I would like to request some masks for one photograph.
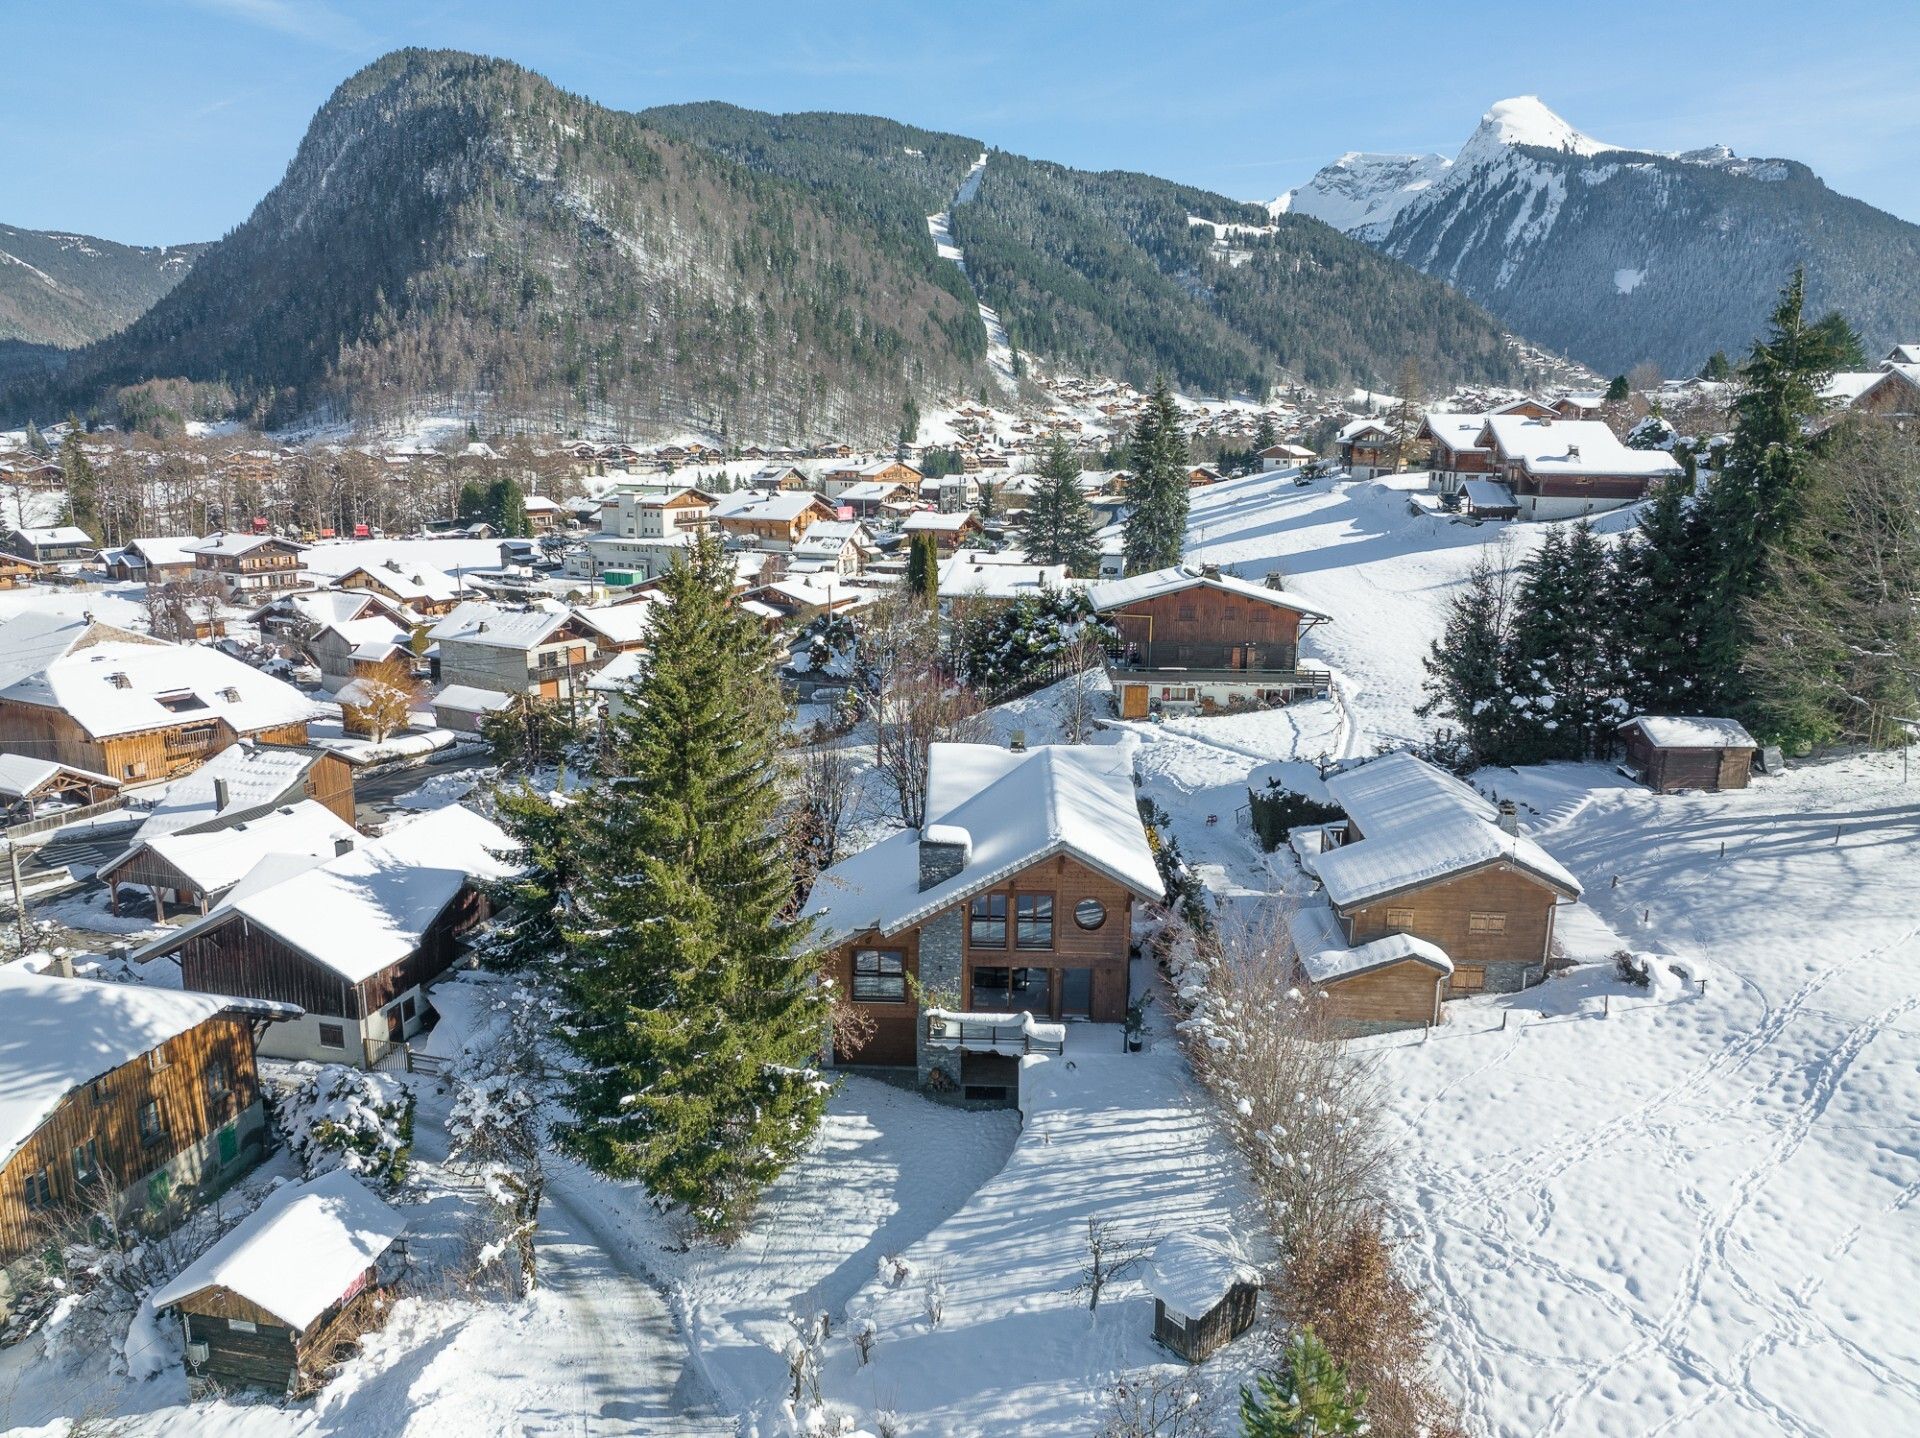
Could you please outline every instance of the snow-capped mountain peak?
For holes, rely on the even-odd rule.
[[[1573,127],[1535,96],[1521,96],[1502,100],[1489,107],[1454,162],[1463,165],[1480,156],[1490,156],[1513,147],[1530,146],[1588,157],[1620,148],[1594,139]]]

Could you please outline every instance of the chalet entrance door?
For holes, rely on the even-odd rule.
[[[1060,969],[1058,986],[1059,1004],[1059,1017],[1063,1019],[1090,1018],[1092,1010],[1092,970],[1089,966]]]
[[[1251,646],[1245,645],[1236,645],[1230,651],[1229,660],[1230,668],[1236,671],[1243,671],[1251,666]]]

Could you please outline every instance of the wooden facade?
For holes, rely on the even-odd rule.
[[[1286,671],[1297,669],[1301,614],[1297,610],[1197,584],[1189,588],[1132,603],[1101,615],[1119,631],[1129,661],[1146,670],[1172,668]]]
[[[1122,885],[1066,855],[1056,855],[1028,867],[1004,883],[970,896],[958,905],[962,942],[960,1007],[970,1012],[1032,1012],[1038,1020],[1083,1018],[1106,1023],[1123,1022],[1130,998],[1128,979],[1133,894]],[[873,1027],[871,1035],[853,1049],[835,1052],[836,1063],[913,1065],[921,1010],[913,998],[923,930],[941,915],[888,937],[868,931],[843,943],[833,952],[827,968],[839,991]],[[1035,900],[1049,903],[1051,916],[1044,946],[1033,942],[1036,923],[1026,924],[1027,945],[1022,943],[1023,899],[1025,913],[1036,914]],[[862,998],[863,978],[868,992],[892,981],[896,967],[903,981],[896,986],[899,998]],[[886,955],[883,973],[856,974],[855,965],[862,954]],[[1077,917],[1090,902],[1099,906],[1100,922],[1090,928]]]
[[[175,777],[195,768],[244,736],[266,743],[304,745],[308,738],[306,722],[239,734],[221,718],[196,717],[162,728],[96,738],[63,711],[0,698],[0,751],[20,752],[106,775],[124,782],[142,782]]]
[[[760,514],[751,509],[718,517],[719,528],[727,538],[751,542],[764,547],[789,548],[816,522],[838,518],[837,510],[825,500],[816,496],[811,503],[801,507],[790,516]]]
[[[1163,1299],[1155,1298],[1154,1336],[1157,1341],[1191,1363],[1201,1363],[1220,1347],[1251,1328],[1257,1315],[1258,1289],[1250,1282],[1235,1282],[1218,1304],[1203,1314],[1189,1317],[1172,1312]]]
[[[1629,727],[1623,730],[1627,763],[1653,791],[1665,794],[1685,790],[1715,791],[1748,787],[1756,748],[1742,745],[1719,747],[1681,747],[1657,745],[1639,728]]]
[[[1347,1026],[1363,1026],[1369,1029],[1440,1023],[1443,999],[1448,991],[1448,976],[1433,966],[1414,959],[1406,959],[1317,985],[1324,995],[1329,1016]]]
[[[305,582],[300,567],[301,546],[292,541],[271,537],[262,537],[234,553],[217,547],[196,551],[195,572],[215,577],[229,592],[253,594],[300,587]]]
[[[263,1387],[276,1392],[303,1392],[319,1386],[326,1369],[336,1360],[337,1350],[367,1331],[380,1327],[392,1299],[392,1291],[378,1284],[375,1267],[370,1265],[344,1296],[304,1330],[294,1330],[264,1308],[222,1287],[210,1287],[173,1306],[180,1312],[186,1343],[206,1345],[207,1359],[194,1366],[197,1372],[220,1381]]]
[[[243,1017],[225,1014],[209,1019],[130,1063],[124,1063],[68,1095],[54,1112],[0,1168],[0,1259],[11,1259],[30,1249],[62,1212],[85,1211],[102,1191],[122,1196],[122,1211],[144,1211],[147,1221],[162,1225],[178,1213],[180,1193],[161,1171],[202,1143],[214,1145],[208,1166],[216,1173],[232,1173],[258,1157],[259,1134],[241,1134],[242,1121],[259,1100],[252,1025]],[[29,1185],[44,1182],[55,1206],[50,1209],[29,1205]]]
[[[1391,933],[1408,933],[1441,947],[1455,964],[1449,992],[1475,992],[1485,986],[1488,965],[1515,965],[1543,971],[1552,938],[1558,891],[1542,880],[1502,860],[1403,892],[1336,911],[1350,945],[1358,945]]]

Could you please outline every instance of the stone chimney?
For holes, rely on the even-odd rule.
[[[971,835],[967,829],[956,825],[934,824],[923,828],[919,846],[919,890],[924,892],[956,876],[966,867],[971,855]]]
[[[230,791],[228,782],[223,778],[216,777],[213,781],[213,790],[216,812],[222,812],[230,805]]]
[[[1506,834],[1518,836],[1518,824],[1517,805],[1511,799],[1502,799],[1498,806],[1498,827]]]

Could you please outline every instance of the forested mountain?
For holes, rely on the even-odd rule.
[[[756,440],[812,433],[892,433],[910,391],[966,392],[986,344],[974,306],[937,281],[933,259],[844,221],[801,190],[576,97],[514,64],[452,52],[400,51],[345,82],[318,113],[283,179],[239,228],[210,249],[186,281],[128,330],[77,355],[61,377],[29,394],[16,385],[9,409],[55,410],[155,376],[227,381],[257,418],[276,423],[320,414],[367,422],[426,407],[521,416],[564,428],[589,420],[632,432],[683,426]]]
[[[1434,379],[1501,382],[1522,377],[1502,331],[1476,305],[1319,224],[1294,217],[1269,218],[1259,207],[1152,177],[1124,172],[1091,173],[993,151],[970,199],[952,208],[952,228],[980,298],[997,310],[1016,349],[1145,384],[1162,371],[1189,389],[1215,393],[1260,390],[1287,377],[1315,384],[1387,382],[1409,355]],[[877,226],[923,233],[925,215],[948,208],[969,167],[986,149],[979,142],[864,116],[821,114],[779,116],[710,104],[656,108],[641,117],[661,130],[710,146],[740,163],[834,193]]]
[[[1312,214],[1456,286],[1518,332],[1611,375],[1648,359],[1672,374],[1693,374],[1713,351],[1741,352],[1759,331],[1787,273],[1804,264],[1809,308],[1843,310],[1875,354],[1920,333],[1920,227],[1834,192],[1805,166],[1787,159],[1745,159],[1720,146],[1667,155],[1620,149],[1582,134],[1531,96],[1496,103],[1456,157],[1347,154],[1274,204],[1277,211]]]
[[[127,246],[85,235],[29,230],[0,224],[0,340],[72,348],[100,339],[130,323],[183,279],[206,246],[199,244],[159,247]]]
[[[1083,172],[996,152],[970,181],[981,143],[859,115],[775,116],[710,103],[620,114],[569,94],[511,62],[417,49],[391,54],[346,81],[319,111],[282,179],[241,226],[206,251],[185,281],[129,327],[73,355],[55,375],[0,376],[0,411],[12,416],[127,410],[119,392],[158,379],[274,425],[316,418],[378,423],[425,411],[652,434],[690,429],[751,442],[835,435],[875,442],[896,432],[909,396],[938,405],[976,394],[990,382],[989,335],[976,302],[998,307],[1015,350],[1145,383],[1161,372],[1189,391],[1259,391],[1283,381],[1386,384],[1410,356],[1431,383],[1521,380],[1521,362],[1499,325],[1445,286],[1322,225],[1138,174]],[[966,270],[941,257],[926,220],[949,207]]]

